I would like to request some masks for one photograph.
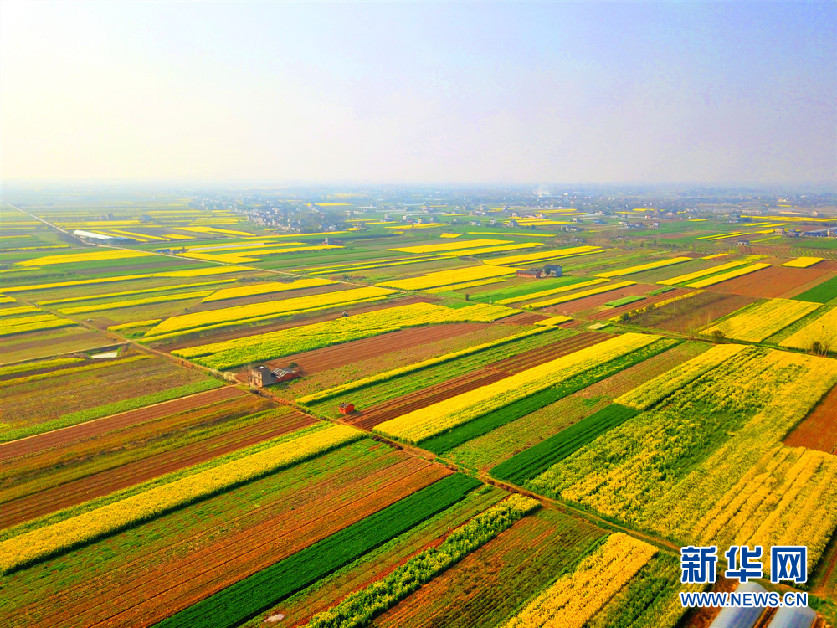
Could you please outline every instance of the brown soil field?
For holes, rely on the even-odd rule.
[[[824,260],[811,267],[816,269],[829,271],[830,272],[837,272],[837,260]]]
[[[503,372],[480,370],[454,378],[449,381],[429,387],[377,405],[350,416],[346,421],[362,429],[368,430],[385,421],[414,410],[425,407],[437,402],[497,381],[507,376]]]
[[[174,413],[248,394],[235,386],[228,386],[118,414],[14,441],[0,443],[0,463],[13,458],[32,454],[99,436],[108,432],[126,428],[165,417]]]
[[[567,567],[567,546],[575,543],[586,545],[603,533],[591,524],[578,522],[575,529],[557,524],[553,514],[536,513],[522,519],[481,547],[471,553],[375,619],[374,625],[378,627],[407,628],[486,626],[501,625],[549,583],[561,569]]]
[[[500,320],[499,322],[518,325],[531,325],[541,320],[544,320],[548,316],[535,312],[528,312],[524,313],[516,314]]]
[[[168,547],[158,556],[144,555],[121,566],[118,572],[78,582],[78,586],[62,591],[37,605],[41,608],[28,608],[18,615],[33,613],[29,620],[31,626],[143,626],[150,625],[226,587],[383,508],[450,473],[445,467],[402,455],[400,462],[369,474],[355,473],[333,485],[313,482],[304,495],[296,494],[278,511],[254,524],[245,517],[227,534],[219,538],[206,540],[195,536],[179,537],[178,543],[183,551],[177,552],[175,547]]]
[[[589,314],[587,317],[594,320],[602,320],[617,316],[625,312],[629,312],[635,309],[640,309],[658,302],[663,301],[692,291],[688,289],[677,288],[677,289],[653,296],[649,296],[640,301],[613,308],[609,307]]]
[[[356,361],[383,355],[395,351],[408,351],[413,347],[487,328],[491,323],[463,322],[410,328],[305,352],[288,356],[268,363],[272,366],[282,366],[292,362],[299,364],[305,374],[313,374],[331,368]]]
[[[633,317],[630,324],[643,327],[656,328],[681,333],[690,333],[755,301],[755,298],[736,295],[725,295],[714,292],[704,292],[693,297],[687,298]]]
[[[428,341],[424,343],[411,346],[408,351],[403,351],[399,345],[392,345],[389,352],[359,359],[355,358],[314,374],[305,372],[302,378],[289,382],[280,394],[283,398],[292,399],[344,384],[346,382],[369,376],[446,354],[519,333],[519,327],[496,322],[476,330],[457,335]],[[289,363],[278,360],[272,364],[285,365]]]
[[[606,303],[627,296],[644,295],[659,287],[643,284],[636,284],[631,286],[627,286],[623,288],[570,301],[543,308],[542,312],[547,312],[551,314],[572,315],[582,315],[586,312],[602,306]]]
[[[709,287],[708,290],[730,294],[745,296],[771,298],[793,296],[818,284],[829,274],[828,270],[818,268],[819,264],[809,268],[796,268],[780,266],[772,266],[756,272],[731,279]]]
[[[14,413],[4,412],[3,419],[12,429],[26,425],[40,424],[67,414],[170,389],[207,379],[207,375],[195,369],[177,366],[166,358],[156,356],[125,363],[114,362],[106,367],[72,373],[58,372],[52,379],[18,383],[0,387],[0,405],[6,408],[14,408]]]
[[[0,528],[5,528],[63,508],[75,505],[192,465],[198,464],[216,457],[301,428],[314,423],[313,418],[294,411],[283,415],[266,416],[259,423],[186,445],[177,449],[162,452],[97,473],[42,490],[24,497],[3,503],[0,512]]]
[[[787,446],[803,446],[810,449],[816,449],[824,451],[830,454],[837,454],[837,385],[815,406],[812,412],[782,440]]]
[[[351,416],[348,422],[362,429],[371,429],[382,422],[414,410],[419,409],[505,378],[515,373],[538,365],[602,341],[609,337],[605,334],[586,332],[543,347],[536,348],[491,364],[449,380],[382,403]]]

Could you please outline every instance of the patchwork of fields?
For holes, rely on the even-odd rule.
[[[702,587],[681,584],[677,548],[687,545],[807,545],[808,592],[821,622],[834,621],[837,604],[837,265],[826,250],[820,256],[740,251],[713,225],[674,219],[664,227],[680,237],[641,242],[603,237],[617,222],[585,223],[576,209],[547,210],[543,216],[466,226],[442,212],[433,222],[403,223],[366,208],[340,229],[289,234],[250,223],[235,211],[198,209],[173,201],[171,206],[117,207],[100,212],[74,207],[33,206],[12,212],[0,241],[0,404],[0,623],[4,626],[417,626],[698,627],[707,616],[681,607],[678,592]],[[110,246],[81,242],[59,231],[78,228],[120,239]],[[252,378],[273,371],[283,380],[260,388]],[[562,226],[584,225],[571,236]]]

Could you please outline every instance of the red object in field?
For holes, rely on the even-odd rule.
[[[351,403],[346,404],[342,402],[339,407],[339,412],[344,415],[353,413],[355,410],[355,405]]]

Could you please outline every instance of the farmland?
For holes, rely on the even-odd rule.
[[[702,616],[679,605],[680,577],[678,546],[806,544],[812,595],[824,622],[836,601],[837,457],[833,418],[837,394],[837,258],[826,246],[813,249],[779,239],[744,247],[731,241],[749,233],[720,219],[673,213],[654,227],[624,226],[654,208],[595,214],[569,207],[533,208],[497,200],[470,214],[451,201],[428,216],[377,209],[372,198],[307,198],[299,214],[328,213],[328,224],[286,230],[235,209],[208,208],[176,198],[101,206],[34,203],[7,210],[17,219],[0,223],[0,337],[0,624],[11,626],[313,626],[559,626],[671,628],[701,624]],[[107,245],[70,234],[76,228],[114,238]],[[259,387],[253,376],[274,369],[282,381]]]

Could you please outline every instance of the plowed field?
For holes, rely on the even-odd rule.
[[[588,332],[576,335],[556,343],[534,349],[483,367],[472,372],[380,404],[352,416],[349,420],[352,424],[363,429],[370,429],[382,422],[497,381],[513,374],[602,341],[610,337],[605,334]]]
[[[16,457],[24,456],[102,435],[108,432],[160,419],[175,413],[216,402],[243,396],[248,394],[238,388],[230,386],[212,390],[99,419],[15,441],[0,444],[0,462]]]
[[[837,453],[837,406],[837,386],[828,393],[805,419],[785,437],[783,442],[790,446],[803,446],[808,448],[821,450],[831,454]]]
[[[781,266],[772,266],[760,271],[725,281],[707,289],[713,291],[744,296],[772,298],[793,296],[820,283],[830,272],[818,264],[808,268],[797,268]]]
[[[21,497],[7,501],[0,495],[3,502],[0,511],[0,529],[61,509],[78,504],[180,469],[204,462],[213,458],[312,424],[314,420],[306,415],[293,411],[282,413],[272,413],[253,424],[186,445],[177,449],[155,453],[143,458],[39,490],[37,482],[30,490],[35,491]],[[18,492],[26,491],[29,486],[15,487]]]
[[[312,374],[338,366],[372,357],[380,356],[395,351],[407,351],[413,347],[435,341],[485,329],[491,324],[485,323],[464,322],[466,323],[450,323],[405,329],[381,335],[292,355],[269,363],[273,366],[284,366],[291,362],[299,364],[305,374]]]
[[[125,555],[111,557],[109,569],[102,565],[89,577],[76,579],[70,587],[58,586],[48,595],[24,605],[14,613],[14,625],[39,626],[147,626],[253,573],[266,567],[404,497],[449,473],[445,468],[389,450],[382,455],[335,465],[338,455],[330,455],[331,466],[324,458],[307,463],[320,470],[305,479],[298,476],[304,469],[291,470],[249,486],[250,493],[262,485],[261,497],[233,516],[216,510],[215,517],[224,529],[216,531],[210,520],[199,517],[189,520],[187,510],[199,511],[235,499],[235,494],[222,495],[159,520],[113,538],[107,545],[129,544]],[[162,535],[142,548],[130,549],[129,536]],[[289,486],[281,483],[281,476],[298,477]],[[176,520],[189,521],[191,530],[182,530]],[[92,546],[85,550],[91,560],[97,548]]]

